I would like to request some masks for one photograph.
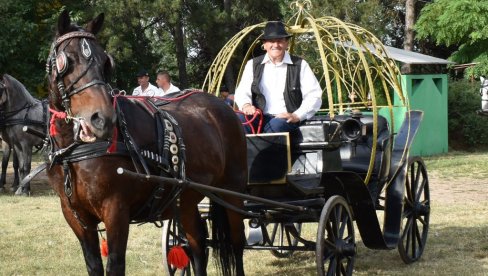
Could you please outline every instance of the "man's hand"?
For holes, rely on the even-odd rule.
[[[300,122],[300,120],[298,116],[296,114],[292,113],[282,113],[275,116],[278,118],[283,118],[287,120],[287,123],[296,123]]]
[[[252,106],[254,105],[249,104],[245,104],[242,109],[242,112],[246,115],[254,115],[256,111],[256,107]]]

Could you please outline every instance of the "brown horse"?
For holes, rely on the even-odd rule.
[[[144,150],[158,152],[161,141],[155,119],[157,115],[151,115],[144,106],[157,101],[131,99],[123,96],[114,97],[113,92],[106,83],[112,62],[95,38],[103,22],[103,13],[89,23],[84,29],[71,23],[68,12],[64,11],[59,17],[58,28],[47,63],[50,92],[51,123],[50,130],[52,149],[49,157],[48,176],[51,185],[60,197],[63,214],[81,243],[89,275],[103,275],[103,270],[97,226],[101,221],[105,225],[108,247],[107,275],[122,275],[125,271],[125,256],[130,222],[155,222],[169,218],[179,219],[191,250],[191,259],[196,275],[205,275],[207,265],[205,235],[206,228],[199,214],[197,205],[203,198],[203,194],[191,189],[178,190],[164,183],[156,183],[115,173],[118,167],[130,170],[143,170],[147,173],[165,175],[157,164],[145,162],[140,153]],[[174,118],[175,124],[181,131],[180,141],[184,141],[184,147],[179,147],[180,151],[186,151],[186,155],[180,157],[185,160],[185,170],[174,168],[176,178],[182,175],[195,182],[244,193],[247,177],[245,137],[241,126],[233,111],[222,101],[208,93],[194,93],[178,101],[174,101],[160,107]],[[242,215],[213,203],[212,211],[213,236],[222,238],[214,245],[220,253],[219,259],[224,274],[244,275],[242,259],[245,240]],[[226,202],[239,208],[244,205],[241,199],[228,196],[221,196]],[[163,202],[156,200],[163,197]],[[168,205],[173,207],[159,208]]]

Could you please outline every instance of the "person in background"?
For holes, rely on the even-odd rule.
[[[322,105],[322,90],[318,81],[307,62],[303,59],[289,54],[287,50],[291,35],[286,32],[284,23],[277,21],[271,21],[266,24],[261,40],[266,54],[257,57],[247,62],[242,77],[235,94],[235,102],[243,113],[238,115],[243,123],[247,120],[244,116],[252,116],[259,108],[263,113],[263,132],[289,132],[299,127],[300,123],[312,117]],[[246,133],[250,133],[250,126],[245,126]]]
[[[232,107],[233,107],[234,103],[234,94],[230,94],[226,86],[222,86],[220,90],[219,98],[220,97],[225,102]]]
[[[159,88],[159,94],[164,95],[175,92],[179,92],[180,90],[178,87],[174,86],[171,82],[171,78],[168,72],[166,71],[160,71],[157,73],[157,77],[156,82]]]
[[[150,97],[159,96],[160,92],[159,93],[158,88],[153,85],[149,82],[149,75],[147,71],[143,69],[137,73],[137,79],[139,86],[134,89],[132,95],[135,96],[148,96]]]

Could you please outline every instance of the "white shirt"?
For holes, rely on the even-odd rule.
[[[151,97],[158,96],[162,96],[162,95],[156,86],[155,86],[150,83],[149,83],[147,88],[143,91],[142,90],[141,86],[139,86],[133,90],[132,96],[147,96]]]
[[[282,62],[274,65],[267,54],[266,54],[261,64],[265,64],[262,77],[259,86],[260,90],[265,98],[266,102],[264,113],[274,115],[287,112],[284,97],[284,92],[286,81],[287,65],[293,63],[288,52],[286,51]],[[302,95],[302,104],[294,113],[299,117],[301,121],[311,118],[320,108],[322,102],[321,98],[322,94],[322,90],[318,81],[307,62],[302,59],[300,71],[300,87]],[[247,62],[240,82],[235,93],[235,101],[241,110],[246,103],[252,104],[252,98],[251,87],[253,80],[253,62],[252,59]]]
[[[167,91],[165,91],[161,88],[158,88],[160,95],[165,95],[170,93],[182,91],[177,87],[175,86],[171,83],[170,82],[170,86]]]

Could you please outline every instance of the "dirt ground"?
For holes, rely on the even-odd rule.
[[[459,203],[464,202],[468,199],[473,202],[482,201],[488,201],[488,187],[486,179],[466,178],[458,178],[448,179],[441,177],[435,172],[428,171],[431,200],[441,203]],[[31,182],[31,191],[33,196],[40,195],[46,195],[54,193],[48,184],[45,171],[43,171],[34,178]],[[13,177],[12,169],[9,167],[6,187],[10,193],[10,188]],[[41,163],[32,163],[32,169],[36,168]]]

